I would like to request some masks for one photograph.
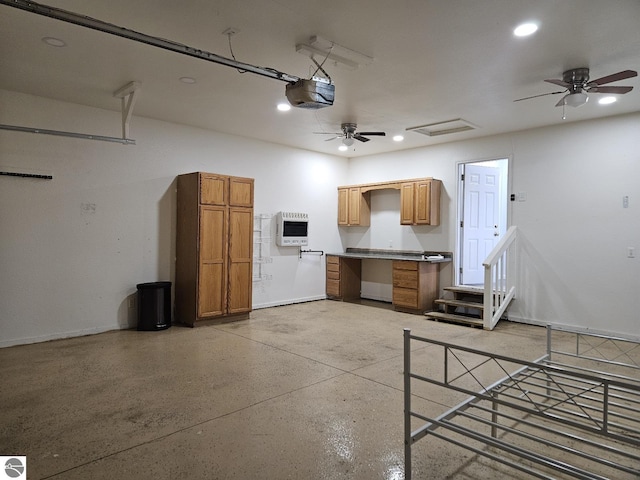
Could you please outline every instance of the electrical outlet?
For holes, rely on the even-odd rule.
[[[623,208],[629,208],[629,196],[625,195],[624,197],[623,195]]]
[[[635,258],[635,248],[633,247],[628,247],[628,253],[627,257],[630,258]]]

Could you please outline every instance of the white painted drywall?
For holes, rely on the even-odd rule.
[[[255,214],[275,215],[280,210],[307,212],[310,217],[310,249],[338,251],[342,248],[336,225],[337,200],[336,187],[347,179],[347,159],[340,158],[134,116],[131,123],[131,137],[137,140],[136,146],[0,130],[0,167],[31,173],[53,174],[53,181],[0,176],[0,346],[32,342],[135,326],[137,309],[129,307],[138,283],[174,280],[176,205],[176,176],[184,172],[203,171],[255,178]],[[265,279],[253,283],[253,308],[325,297],[325,257],[309,254],[300,258],[296,247],[275,247],[275,220],[266,219],[263,224],[269,262],[259,266]],[[0,90],[0,123],[111,136],[120,136],[120,113]],[[299,109],[292,114],[309,114]]]
[[[525,192],[526,201],[511,203],[511,223],[520,229],[518,257],[521,268],[516,299],[508,314],[511,319],[540,324],[551,323],[599,332],[610,332],[640,338],[640,257],[628,258],[628,247],[634,247],[637,253],[640,237],[640,113],[591,121],[574,123],[363,158],[351,159],[349,167],[349,183],[354,184],[426,176],[443,179],[442,222],[440,227],[401,227],[402,247],[453,250],[456,232],[456,162],[496,158],[512,158],[512,193]],[[386,248],[390,237],[391,224],[370,229],[369,235],[348,231],[341,233],[345,246],[362,246],[369,244],[375,248]],[[629,196],[629,208],[623,208],[623,196]]]
[[[512,203],[512,223],[520,228],[518,297],[509,313],[511,318],[533,323],[547,322],[639,337],[640,283],[640,114],[621,116],[349,160],[134,116],[130,127],[137,146],[0,131],[0,167],[54,175],[53,181],[0,177],[0,347],[128,327],[135,323],[135,311],[128,306],[137,283],[173,279],[175,247],[175,177],[182,172],[207,171],[255,178],[255,213],[271,215],[283,209],[310,213],[310,249],[337,251],[350,247],[453,251],[455,242],[456,162],[497,158],[512,158],[513,192],[526,192],[526,201]],[[373,191],[371,227],[337,228],[337,186],[426,176],[443,179],[441,226],[399,226],[399,193]],[[254,283],[253,308],[324,298],[324,257],[309,255],[300,259],[296,248],[275,247],[273,221],[266,219],[270,238],[266,254],[273,261],[259,266],[266,279]],[[120,113],[0,90],[0,123],[116,136],[120,134]],[[388,262],[364,266],[363,290],[374,298],[387,299],[390,289],[381,278],[388,278]],[[441,286],[451,282],[451,265],[443,270]],[[627,247],[635,247],[636,258],[627,258]],[[622,208],[622,198],[629,195],[629,208]]]

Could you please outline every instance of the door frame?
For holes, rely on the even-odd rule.
[[[461,179],[461,175],[466,164],[479,164],[507,160],[507,167],[506,184],[504,190],[504,194],[500,205],[504,205],[506,216],[506,224],[504,229],[505,233],[511,225],[512,211],[512,207],[509,194],[512,190],[512,155],[499,156],[486,158],[459,161],[455,163],[457,209],[456,210],[455,233],[454,268],[453,277],[453,285],[458,286],[462,285],[461,270],[462,265],[463,239],[461,233],[461,223],[464,213],[464,187]],[[501,177],[501,182],[504,181]]]

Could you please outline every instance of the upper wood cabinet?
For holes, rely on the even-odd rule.
[[[440,209],[441,181],[433,178],[416,179],[338,187],[338,226],[370,226],[370,194],[371,190],[392,189],[400,190],[401,195],[400,218],[400,225],[440,225]]]
[[[357,187],[338,187],[338,225],[343,226],[370,226],[370,196],[369,192],[362,192],[361,188]]]
[[[440,207],[441,181],[434,179],[419,180],[406,182],[401,183],[400,189],[401,195],[401,219],[400,223],[403,225],[440,225]]]

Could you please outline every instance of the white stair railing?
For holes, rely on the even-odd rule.
[[[515,295],[516,264],[515,257],[516,249],[517,227],[511,226],[482,264],[484,268],[484,298],[483,329],[492,331]]]

